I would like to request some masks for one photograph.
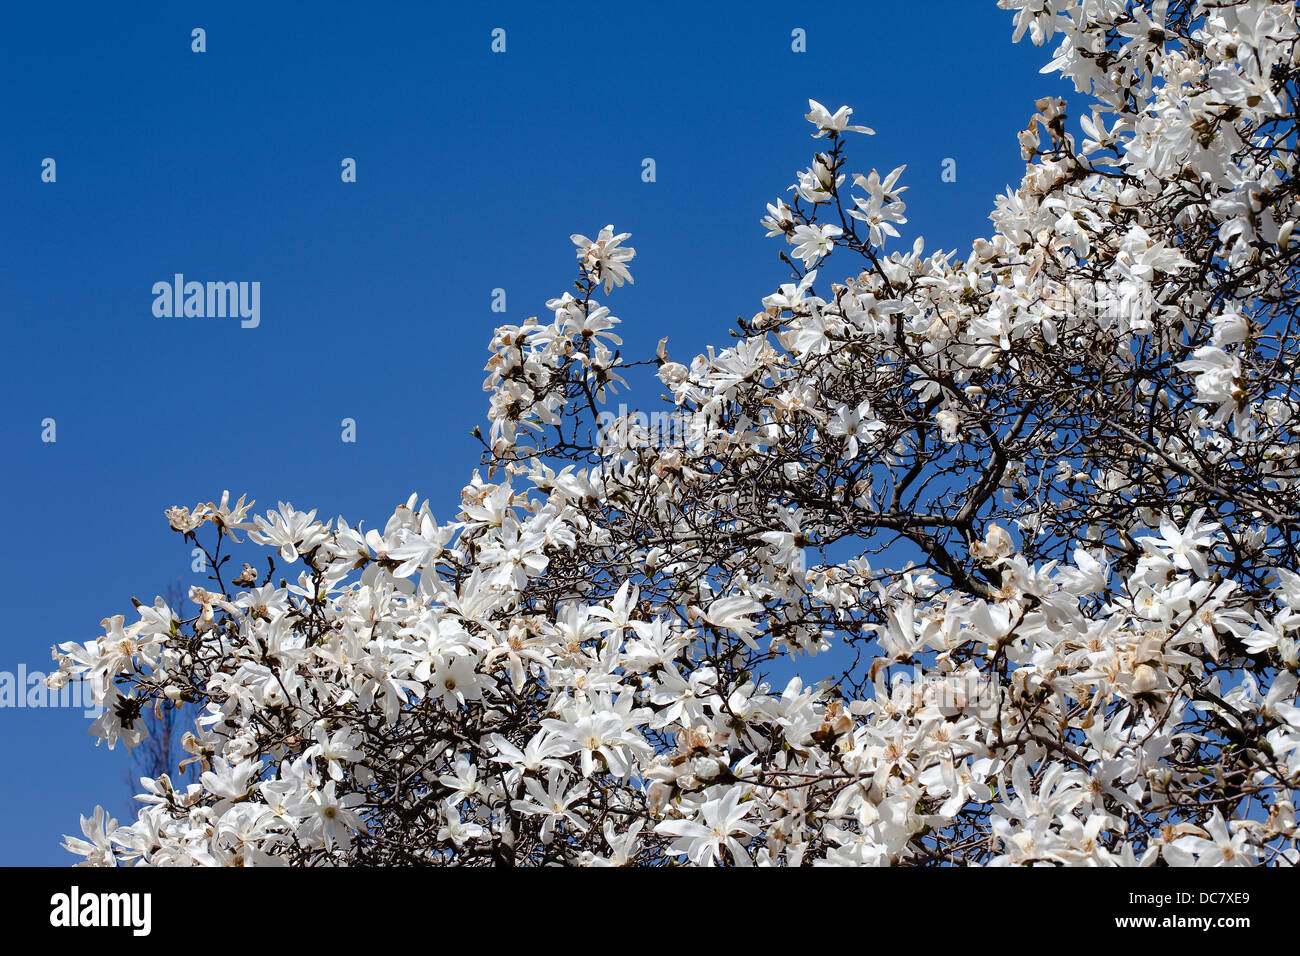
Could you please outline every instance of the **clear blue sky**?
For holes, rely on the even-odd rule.
[[[5,533],[0,565],[7,612],[0,635],[0,670],[48,669],[50,644],[96,637],[100,619],[150,599],[178,577],[195,584],[185,543],[165,525],[164,508],[246,491],[263,511],[282,499],[372,527],[415,491],[447,518],[479,458],[469,429],[484,421],[483,365],[493,325],[539,313],[574,277],[573,232],[593,235],[606,223],[633,234],[635,285],[610,297],[631,357],[648,356],[664,334],[674,357],[688,361],[788,277],[757,222],[820,145],[802,117],[811,96],[833,109],[846,102],[878,135],[856,140],[854,169],[908,167],[906,244],[923,234],[928,248],[961,248],[988,230],[993,197],[1023,172],[1015,137],[1041,95],[1066,92],[1059,80],[1037,74],[1049,51],[1010,44],[1011,18],[990,0],[870,0],[811,9],[785,4],[261,4],[6,4],[0,14],[0,312],[7,363],[0,383]],[[59,839],[99,802],[120,816],[128,808],[124,750],[95,749],[78,710],[0,710],[0,864],[68,864]],[[152,284],[180,272],[192,279],[260,281],[261,327],[244,330],[232,319],[154,318]],[[342,158],[357,159],[358,183],[340,182]],[[507,29],[507,53],[489,51],[492,28]],[[343,417],[357,420],[357,444],[339,441]],[[507,290],[507,315],[490,312],[492,289]],[[206,29],[207,53],[191,53],[191,28]],[[57,420],[57,443],[41,443],[41,420]],[[57,160],[57,183],[40,182],[43,158]],[[656,159],[657,183],[641,182],[642,158]],[[807,53],[791,52],[793,28],[807,30]],[[957,183],[941,183],[941,163],[957,160]]]

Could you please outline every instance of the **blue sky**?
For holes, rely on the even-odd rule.
[[[757,222],[820,145],[803,118],[810,96],[833,109],[846,102],[878,135],[856,138],[853,169],[908,167],[906,244],[923,234],[927,248],[962,249],[988,230],[993,197],[1023,172],[1015,137],[1039,96],[1068,92],[1058,79],[1038,75],[1049,51],[1010,43],[1011,19],[990,0],[866,2],[808,8],[773,3],[632,5],[243,3],[6,5],[0,13],[0,313],[8,363],[0,383],[6,542],[0,560],[9,613],[0,635],[0,671],[48,669],[50,644],[99,635],[99,620],[158,594],[178,578],[193,584],[188,549],[161,516],[165,507],[247,492],[261,513],[279,500],[378,525],[414,491],[447,519],[479,459],[470,429],[486,420],[482,370],[492,327],[540,313],[575,277],[571,232],[593,235],[607,223],[632,234],[634,284],[610,296],[630,357],[648,356],[664,334],[674,358],[688,361],[789,277]],[[120,815],[129,807],[124,752],[95,748],[79,710],[0,709],[0,864],[66,864],[73,859],[58,844],[98,802]],[[179,272],[194,280],[261,282],[261,325],[244,330],[235,319],[155,318],[151,286]],[[356,158],[357,183],[340,182],[342,158]],[[207,53],[191,53],[192,28],[206,29]],[[791,52],[792,29],[807,30],[807,53]],[[356,420],[356,444],[340,441],[342,418]],[[57,182],[40,182],[43,158],[56,159]],[[494,288],[506,289],[507,314],[490,311]],[[506,29],[506,53],[489,51],[495,27]],[[944,159],[957,160],[957,183],[940,181]],[[657,182],[641,182],[643,158],[655,158]],[[56,419],[57,442],[40,441],[44,418]]]

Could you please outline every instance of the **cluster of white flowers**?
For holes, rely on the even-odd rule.
[[[445,524],[413,495],[377,531],[284,505],[252,520],[243,499],[169,510],[170,526],[194,543],[212,533],[215,589],[190,591],[199,614],[185,621],[161,599],[105,621],[103,638],[56,648],[57,680],[86,679],[107,709],[93,730],[110,744],[140,740],[150,709],[190,707],[197,719],[185,741],[198,781],[144,780],[138,819],[122,826],[97,809],[67,846],[93,864],[586,864],[878,865],[930,863],[1124,865],[1300,864],[1293,802],[1300,779],[1300,504],[1298,256],[1291,240],[1300,193],[1292,126],[1300,77],[1297,5],[1260,0],[998,0],[1036,44],[1062,37],[1051,66],[1093,99],[1078,146],[1060,100],[1045,99],[1019,141],[1028,167],[1019,188],[996,200],[993,237],[975,241],[969,255],[884,250],[906,221],[899,170],[848,175],[845,135],[872,132],[812,101],[808,119],[827,144],[763,221],[794,271],[725,349],[673,363],[663,343],[652,360],[690,439],[660,448],[596,426],[620,378],[616,318],[594,296],[630,282],[628,235],[577,236],[578,290],[547,303],[555,319],[499,328],[491,344],[486,479],[477,472]],[[296,571],[293,583],[254,560],[226,584],[222,548],[242,533]],[[828,256],[858,256],[853,277],[817,293]]]

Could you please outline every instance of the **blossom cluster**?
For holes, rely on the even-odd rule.
[[[259,516],[242,499],[169,510],[171,528],[208,552],[215,586],[189,592],[198,613],[185,620],[161,599],[104,621],[104,636],[55,648],[59,681],[86,680],[106,709],[93,731],[110,745],[140,741],[151,709],[192,707],[197,719],[184,743],[199,780],[143,779],[138,819],[121,826],[98,808],[66,846],[92,864],[984,865],[1235,865],[1300,863],[1294,807],[1300,776],[1300,455],[1295,222],[1300,191],[1291,123],[1300,89],[1297,5],[1256,0],[998,0],[1035,44],[1058,42],[1051,65],[1092,104],[1073,132],[1062,100],[1045,98],[1019,139],[1026,173],[994,206],[992,235],[958,254],[891,249],[906,222],[901,169],[850,173],[848,137],[872,132],[812,100],[807,118],[824,147],[762,220],[792,272],[726,347],[674,363],[662,342],[652,364],[688,440],[659,446],[600,425],[609,396],[623,383],[616,317],[596,297],[631,282],[628,234],[576,235],[577,289],[547,303],[554,319],[498,328],[491,344],[486,472],[476,472],[445,522],[414,495],[371,530],[282,504]],[[267,551],[225,581],[226,543]],[[833,258],[854,271],[841,282],[818,284]],[[1104,291],[1088,309],[1074,307],[1079,285]]]

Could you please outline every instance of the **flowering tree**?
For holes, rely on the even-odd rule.
[[[681,429],[677,441],[652,440],[643,415],[614,416],[605,405],[621,379],[615,316],[597,298],[630,281],[628,235],[577,236],[577,289],[547,303],[554,319],[498,328],[491,345],[486,459],[446,524],[414,496],[378,530],[320,520],[287,504],[254,518],[243,499],[169,510],[171,527],[208,551],[215,587],[190,592],[200,614],[184,621],[162,600],[104,621],[105,637],[58,647],[55,683],[87,679],[108,708],[93,730],[110,744],[141,740],[141,711],[189,703],[201,713],[184,746],[203,772],[197,784],[144,778],[139,819],[122,827],[99,810],[66,845],[91,863],[318,864],[1213,864],[1300,863],[1292,802],[1300,776],[1297,640],[1300,623],[1300,469],[1296,109],[1300,69],[1296,4],[1253,0],[999,0],[1037,45],[1060,38],[1052,65],[1092,102],[1072,133],[1061,100],[1045,99],[1019,141],[1028,166],[1018,190],[996,199],[993,234],[964,255],[887,249],[905,222],[901,172],[850,174],[850,109],[810,111],[821,150],[763,222],[793,273],[734,334],[735,344],[679,365],[662,345],[652,359]],[[272,548],[267,558],[227,579],[231,544]]]

